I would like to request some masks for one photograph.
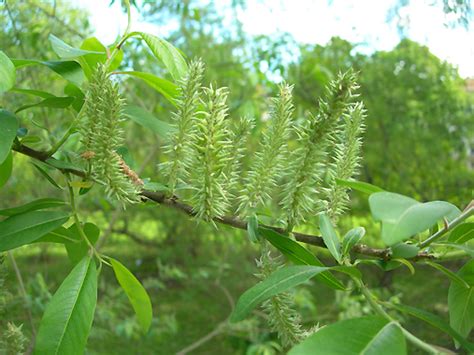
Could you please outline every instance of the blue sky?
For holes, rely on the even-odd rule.
[[[269,35],[279,32],[289,32],[298,42],[310,44],[325,44],[333,36],[339,36],[354,43],[359,43],[359,50],[368,53],[378,50],[390,50],[400,41],[396,26],[386,22],[388,12],[396,0],[275,0],[271,1],[255,0],[248,0],[246,9],[237,13],[243,24],[244,30],[250,34],[264,34]],[[474,77],[474,31],[459,26],[454,29],[445,26],[446,16],[439,7],[430,6],[431,0],[412,0],[401,14],[407,23],[407,36],[420,43],[427,45],[435,55],[457,66],[462,77]],[[110,0],[78,0],[75,5],[89,10],[91,14],[90,21],[96,31],[95,35],[104,43],[111,43],[126,26],[126,15],[122,13],[118,0],[113,6],[109,7]],[[139,17],[135,9],[132,9],[132,15],[135,20],[131,29],[145,31],[158,35],[165,33],[169,30],[152,24],[136,21]]]

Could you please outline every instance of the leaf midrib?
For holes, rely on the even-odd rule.
[[[16,230],[7,234],[0,235],[0,237],[5,237],[10,236],[15,234],[20,233],[25,231],[36,227],[42,225],[57,221],[68,217],[68,215],[66,214],[59,217],[52,219],[44,221],[44,220],[39,223],[38,223],[31,225],[28,226],[22,229]]]
[[[373,336],[373,337],[361,351],[360,353],[361,355],[365,354],[365,353],[374,342],[377,337],[383,332],[385,328],[392,325],[392,324],[396,324],[394,322],[390,322],[386,324]]]
[[[54,354],[57,355],[60,347],[61,347],[62,343],[62,341],[65,335],[71,320],[72,316],[73,313],[80,295],[83,289],[84,283],[88,273],[90,266],[91,259],[89,257],[88,261],[87,266],[83,275],[82,278],[81,284],[76,295],[77,295],[70,313],[68,316],[67,320],[62,333],[57,344]]]

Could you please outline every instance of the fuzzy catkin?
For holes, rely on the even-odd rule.
[[[289,166],[285,172],[285,183],[282,190],[282,198],[280,203],[284,212],[287,225],[287,230],[291,231],[298,224],[305,221],[306,217],[315,213],[318,203],[317,194],[321,191],[317,187],[325,171],[324,164],[327,148],[334,139],[334,133],[343,114],[349,106],[357,86],[354,73],[350,71],[340,75],[328,85],[325,96],[319,102],[319,111],[317,115],[310,115],[305,123],[297,130],[299,147],[292,152]]]
[[[104,185],[107,195],[115,198],[123,204],[138,202],[142,182],[131,170],[117,153],[117,149],[124,145],[123,131],[120,125],[124,119],[123,112],[123,100],[119,93],[117,85],[112,83],[104,67],[99,66],[90,81],[85,104],[85,114],[81,126],[81,140],[84,150],[82,156],[90,161],[92,174],[94,180]]]
[[[228,113],[228,108],[226,102],[228,94],[228,88],[222,88],[214,89],[212,86],[208,88],[203,88],[203,95],[202,104],[205,108],[200,117],[196,122],[196,132],[193,147],[192,158],[193,156],[193,172],[190,180],[194,193],[192,199],[192,204],[197,217],[212,222],[212,218],[222,216],[229,209],[229,202],[225,184],[226,178],[223,172],[230,158],[230,144],[229,133],[226,120]]]
[[[364,106],[362,102],[358,102],[351,106],[344,116],[344,125],[340,135],[340,139],[336,146],[330,171],[330,186],[325,192],[327,199],[326,212],[331,219],[333,223],[337,222],[339,216],[347,209],[349,198],[346,187],[337,184],[335,179],[340,179],[347,180],[353,178],[357,173],[361,159],[360,155],[362,144],[362,140],[361,136],[365,129],[364,121],[366,116]]]
[[[283,84],[277,97],[272,99],[272,103],[270,111],[270,120],[268,130],[263,136],[259,147],[245,181],[245,188],[241,191],[240,202],[238,210],[242,216],[248,216],[260,205],[264,205],[267,200],[271,199],[271,193],[276,184],[280,171],[284,165],[287,149],[287,142],[292,130],[294,106],[292,100],[292,86]]]
[[[160,165],[167,177],[169,193],[171,196],[175,193],[177,186],[181,183],[188,177],[190,168],[192,163],[192,143],[196,130],[195,124],[200,95],[202,78],[204,71],[204,65],[201,60],[195,60],[190,63],[187,74],[178,82],[179,96],[176,102],[177,109],[172,116],[173,124],[177,131],[171,137],[169,142],[164,149],[170,160]]]
[[[289,293],[284,292],[272,297],[263,303],[262,308],[268,316],[268,320],[272,331],[276,332],[282,343],[283,347],[288,348],[302,341],[308,333],[303,330],[301,326],[301,319],[298,313],[292,307],[294,303],[292,298]],[[265,279],[272,273],[277,270],[281,266],[277,259],[272,257],[267,243],[265,241],[262,245],[261,258],[256,262],[260,272],[257,276],[261,279]]]

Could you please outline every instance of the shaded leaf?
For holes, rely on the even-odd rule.
[[[345,255],[349,255],[350,250],[356,245],[358,244],[365,234],[365,229],[362,227],[357,227],[352,229],[347,232],[343,239],[342,246],[342,254]]]
[[[62,207],[67,204],[62,200],[54,198],[41,198],[43,199],[38,199],[25,204],[20,206],[4,209],[0,210],[0,215],[7,216],[11,216],[31,211],[40,210],[51,208]]]
[[[78,229],[77,224],[72,224],[66,231],[65,235],[71,239],[78,242],[70,242],[66,239],[63,240],[67,251],[68,256],[73,265],[77,264],[89,251],[89,246],[88,244],[81,235]],[[96,243],[98,239],[100,234],[100,230],[95,224],[89,223],[85,223],[82,227],[84,233],[92,245]]]
[[[13,157],[12,152],[9,152],[9,153],[3,163],[0,163],[0,188],[1,188],[6,184],[10,177],[12,172],[13,164]]]
[[[384,191],[383,189],[379,187],[365,182],[349,180],[345,180],[336,178],[336,181],[337,185],[343,186],[349,188],[365,193],[370,194]]]
[[[47,179],[53,186],[59,189],[63,189],[62,188],[48,173],[42,165],[41,166],[39,162],[32,162],[33,166],[39,171],[41,175]],[[45,163],[44,165],[46,165]]]
[[[13,249],[32,242],[62,225],[69,219],[69,215],[67,212],[59,211],[31,211],[23,214],[12,216],[0,222],[0,251],[5,251]]]
[[[472,222],[467,222],[469,223],[464,223],[457,226],[450,232],[448,239],[448,241],[455,243],[462,244],[474,238],[474,223]]]
[[[35,107],[59,108],[67,108],[73,103],[74,99],[73,97],[50,97],[36,103],[24,105],[17,109],[15,113],[18,113],[24,110]]]
[[[167,138],[170,132],[172,131],[172,127],[167,123],[158,119],[154,115],[140,107],[131,105],[127,105],[124,109],[124,114],[135,122],[148,129],[156,133],[163,138]]]
[[[131,71],[127,71],[125,72],[116,72],[116,74],[124,74],[136,77],[141,79],[152,88],[160,93],[169,101],[174,105],[175,105],[174,99],[178,96],[178,90],[177,86],[173,83],[167,80],[158,77],[152,74],[143,72]]]
[[[257,243],[259,239],[258,228],[258,219],[255,213],[248,218],[247,225],[247,234],[250,242],[255,243]]]
[[[401,243],[399,243],[391,247],[392,255],[393,258],[410,258],[415,257],[418,253],[420,249],[417,246],[409,244]]]
[[[42,65],[47,67],[52,70],[71,83],[77,86],[77,87],[81,86],[85,79],[83,70],[79,64],[75,61],[47,61],[31,60],[15,59],[11,60],[17,69],[28,66],[35,65]]]

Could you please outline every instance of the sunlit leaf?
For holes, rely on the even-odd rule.
[[[0,109],[0,164],[3,163],[9,154],[14,140],[16,136],[19,125],[17,118],[11,113],[3,109]]]
[[[47,306],[39,327],[35,347],[34,354],[41,355],[57,354],[80,355],[84,354],[87,340],[92,325],[97,299],[97,273],[95,264],[90,256],[86,256],[76,265],[57,290]]]
[[[90,54],[95,54],[93,55],[101,54],[105,54],[104,52],[84,50],[76,48],[71,46],[52,34],[49,34],[49,41],[50,41],[54,51],[60,58],[66,59],[70,59]]]
[[[339,239],[329,217],[324,213],[319,214],[319,225],[321,234],[325,244],[332,255],[336,260],[339,264],[341,261],[341,247]]]
[[[16,77],[15,67],[9,57],[2,51],[0,51],[0,94],[9,90],[15,85]]]
[[[41,198],[43,199],[38,199],[30,202],[23,205],[18,206],[0,210],[0,215],[7,216],[11,216],[31,211],[47,209],[51,208],[62,207],[67,204],[62,200],[54,198]]]
[[[383,189],[379,187],[365,182],[349,180],[345,180],[336,178],[336,184],[342,186],[368,194],[371,194],[376,192],[380,192],[384,191]]]
[[[153,115],[149,112],[145,110],[140,107],[131,105],[127,105],[124,110],[124,114],[135,122],[157,134],[163,138],[167,138],[172,130],[172,128],[169,124],[165,122],[160,120]]]

